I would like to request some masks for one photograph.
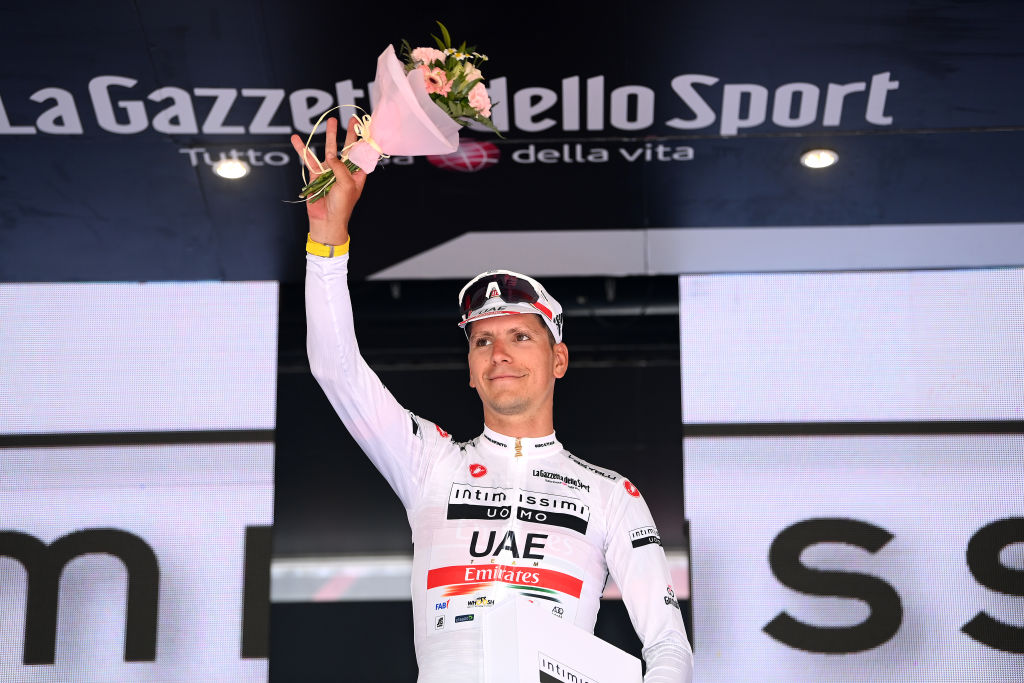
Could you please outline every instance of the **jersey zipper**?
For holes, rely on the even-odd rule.
[[[512,495],[510,517],[506,528],[516,536],[516,543],[523,543],[521,525],[519,521],[519,498],[521,494],[522,474],[521,475],[522,449],[521,438],[515,437],[515,453],[513,465],[510,472],[511,476],[510,482]],[[509,596],[513,596],[518,592],[508,588],[508,584],[502,583],[497,587],[497,592],[503,601]],[[523,559],[503,558],[499,554],[499,563],[518,566]]]

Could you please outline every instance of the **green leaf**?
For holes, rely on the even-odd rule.
[[[333,171],[327,170],[317,178],[301,189],[299,197],[306,197],[317,192],[326,185],[334,181]]]
[[[466,83],[464,88],[464,92],[468,93],[474,87],[479,83],[483,82],[483,79],[476,79],[472,81],[467,83]]]
[[[440,28],[447,48],[451,48],[451,40],[450,35],[446,27],[440,21],[436,21],[436,22]]]
[[[310,203],[314,203],[327,194],[334,183],[335,178],[332,175],[329,182],[321,184],[320,186],[310,190],[299,196],[301,197],[309,198]]]
[[[447,114],[452,117],[452,111],[450,107],[448,102],[442,98],[433,98],[435,103]]]
[[[430,34],[431,36],[434,40],[438,47],[442,51],[446,49],[446,47],[442,40],[436,36],[432,34]]]
[[[474,112],[472,119],[477,122],[485,126],[497,134],[499,138],[505,139],[504,137],[491,120],[491,119],[481,116]]]

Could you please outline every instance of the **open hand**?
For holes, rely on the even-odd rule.
[[[332,117],[327,120],[325,154],[322,167],[311,151],[304,149],[304,140],[296,134],[291,137],[292,146],[311,174],[311,181],[318,177],[322,169],[330,168],[337,179],[325,197],[316,202],[306,202],[310,234],[313,240],[326,244],[341,245],[348,239],[348,223],[355,205],[358,201],[366,181],[366,173],[360,170],[353,175],[338,157],[337,135],[338,119]],[[350,118],[345,143],[345,147],[356,140],[355,126],[356,118]]]

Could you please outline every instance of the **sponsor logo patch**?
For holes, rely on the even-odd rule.
[[[618,476],[609,472],[593,466],[586,462],[571,454],[568,454],[568,458],[577,465],[597,475],[615,482],[620,478]]]
[[[543,683],[597,683],[596,680],[558,661],[543,653],[538,652],[538,678],[533,679]]]
[[[622,481],[625,489],[631,496],[636,497],[640,497],[640,493],[638,489],[627,479]]]
[[[519,311],[507,310],[507,304],[500,304],[502,305],[488,307],[474,312],[466,319],[467,323],[480,318],[490,313],[499,312],[510,315],[517,315],[522,313]]]
[[[512,516],[513,502],[517,498],[516,519],[522,521],[565,528],[586,535],[590,517],[590,506],[573,497],[521,490],[516,492],[509,488],[484,487],[468,484],[456,483],[452,485],[447,512],[447,520],[459,519],[506,520]]]
[[[466,565],[442,567],[429,570],[427,578],[427,589],[444,588],[444,594],[453,596],[470,594],[482,590],[488,590],[488,584],[501,583],[535,589],[546,589],[579,598],[582,590],[582,579],[559,571],[534,567],[530,568],[507,565],[491,564],[493,565]]]
[[[462,614],[464,615],[459,615],[455,617],[454,622],[457,623],[472,621],[474,620],[475,615],[471,614]]]
[[[449,433],[442,429],[439,425],[435,425],[435,427],[442,438],[449,438]]]
[[[445,618],[444,614],[436,618],[435,623],[435,627],[434,625],[435,630],[440,630],[444,628]]]
[[[491,530],[484,541],[479,530],[473,530],[469,550],[471,557],[485,557],[489,555],[497,557],[507,550],[514,559],[525,559],[542,560],[545,556],[539,552],[544,549],[548,535],[539,533],[527,532],[521,545],[517,539],[516,532],[509,528],[499,541],[496,530]]]
[[[472,477],[478,478],[483,476],[487,474],[487,468],[483,465],[478,463],[474,463],[469,466],[469,470]]]
[[[677,600],[676,600],[674,592],[671,586],[667,586],[666,593],[664,601],[667,606],[672,606],[677,609],[679,609],[679,605]]]
[[[590,486],[575,478],[560,474],[555,472],[551,472],[540,469],[534,469],[531,474],[550,483],[560,484],[564,485],[573,490],[579,490],[590,491]]]
[[[446,600],[446,601],[438,603],[436,603],[435,607],[435,611],[440,610],[446,609],[448,608],[450,604],[450,600]]]
[[[467,601],[467,607],[485,607],[490,606],[494,604],[494,599],[489,599],[485,596],[481,596],[474,599]]]
[[[629,530],[629,537],[633,547],[636,548],[652,544],[662,545],[662,542],[655,526],[648,526],[635,529]]]

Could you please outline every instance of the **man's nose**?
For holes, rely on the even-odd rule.
[[[504,341],[496,340],[492,344],[492,354],[491,359],[493,363],[506,362],[511,362],[508,346]]]

